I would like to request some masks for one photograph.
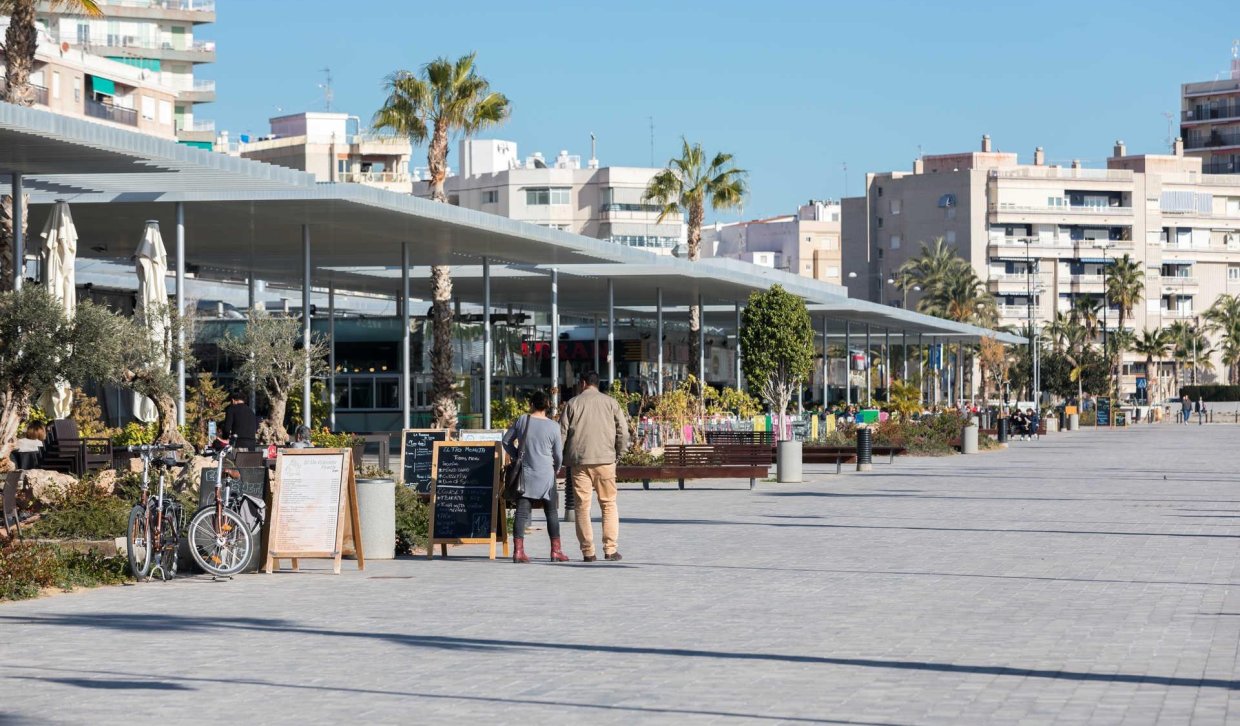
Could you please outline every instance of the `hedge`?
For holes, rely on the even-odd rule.
[[[1181,389],[1181,396],[1189,398],[1194,401],[1201,397],[1207,402],[1231,402],[1240,401],[1240,386],[1230,385],[1212,384],[1208,385],[1186,386]]]

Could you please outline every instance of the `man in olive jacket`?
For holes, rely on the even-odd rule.
[[[564,406],[560,421],[564,444],[564,465],[570,467],[576,507],[576,531],[585,562],[594,562],[596,558],[590,514],[593,494],[597,494],[602,513],[604,554],[606,560],[617,561],[622,559],[617,547],[619,519],[616,503],[616,466],[619,456],[629,446],[627,414],[613,398],[599,392],[597,373],[590,373],[583,376],[584,390]]]

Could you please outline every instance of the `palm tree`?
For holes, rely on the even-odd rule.
[[[417,144],[429,141],[427,155],[431,196],[434,201],[447,203],[444,189],[450,138],[459,133],[469,134],[500,124],[507,118],[510,109],[509,100],[502,94],[491,90],[489,82],[477,74],[474,67],[475,52],[454,61],[441,57],[423,66],[418,73],[401,70],[390,75],[384,84],[389,95],[371,122],[375,128],[407,137]],[[434,265],[431,270],[433,343],[432,348],[432,418],[435,426],[450,429],[457,424],[457,396],[453,372],[452,329],[452,279],[448,265]]]
[[[927,295],[954,271],[969,265],[958,254],[955,247],[947,244],[943,237],[934,238],[933,244],[921,243],[919,255],[908,260],[898,268],[895,274],[898,287],[906,293],[915,287],[920,287]]]
[[[650,181],[643,195],[643,202],[658,204],[661,210],[656,223],[662,223],[667,217],[683,213],[687,223],[688,260],[697,261],[700,257],[701,232],[707,203],[714,210],[737,208],[747,192],[746,171],[734,167],[732,154],[720,152],[709,158],[698,143],[691,144],[682,137],[682,149],[679,157],[670,159],[666,168],[658,172]],[[699,331],[701,326],[701,310],[695,302],[690,307],[690,372],[697,381],[704,380],[700,369]]]
[[[1233,383],[1240,379],[1240,296],[1224,295],[1218,298],[1204,314],[1211,330],[1221,334],[1220,341],[1224,364],[1228,366],[1228,382]]]
[[[1082,296],[1075,299],[1070,312],[1070,316],[1076,324],[1082,327],[1087,335],[1087,339],[1092,341],[1098,334],[1100,321],[1101,302],[1092,296]]]
[[[36,24],[36,9],[39,4],[38,0],[0,0],[0,13],[10,16],[4,44],[6,61],[4,101],[25,107],[33,105],[34,95],[29,79],[34,63],[38,40]],[[84,15],[90,17],[102,17],[103,13],[97,0],[49,0],[43,4],[51,12],[59,11]]]
[[[1161,400],[1161,378],[1154,363],[1160,363],[1167,354],[1170,348],[1170,335],[1166,329],[1160,328],[1153,330],[1146,328],[1133,341],[1133,350],[1140,355],[1145,356],[1146,364],[1146,380],[1150,389],[1149,396],[1152,403]]]
[[[1167,327],[1168,343],[1171,348],[1171,356],[1173,363],[1173,379],[1175,383],[1177,395],[1185,382],[1180,380],[1180,373],[1192,358],[1191,345],[1192,325],[1185,320],[1177,320]]]
[[[977,275],[973,268],[962,260],[935,280],[917,305],[920,311],[959,322],[993,326],[997,318],[997,309],[994,297],[986,290],[986,285]],[[963,343],[957,345],[958,383],[962,398],[963,391],[962,382],[965,347]]]
[[[1109,304],[1118,307],[1118,319],[1117,332],[1123,333],[1126,318],[1132,315],[1133,310],[1141,301],[1144,288],[1144,273],[1140,264],[1133,260],[1127,253],[1120,258],[1116,259],[1110,266],[1106,282],[1107,297]],[[1116,358],[1107,360],[1114,377],[1114,390],[1118,393],[1123,349],[1115,346]]]
[[[1055,353],[1061,353],[1069,346],[1069,342],[1077,337],[1079,327],[1071,315],[1062,311],[1056,311],[1052,320],[1043,328],[1043,332],[1050,342],[1052,348]]]

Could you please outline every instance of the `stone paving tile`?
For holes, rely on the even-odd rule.
[[[1220,723],[1240,719],[1237,648],[1240,643],[1240,490],[1236,486],[1235,425],[1063,433],[972,458],[906,459],[842,477],[815,467],[803,485],[710,481],[687,490],[625,488],[621,495],[623,564],[515,566],[478,557],[479,548],[460,548],[450,560],[377,562],[335,578],[316,563],[300,574],[253,575],[222,583],[193,578],[92,591],[0,606],[0,723],[131,723],[136,713],[189,723],[217,720],[221,703],[243,723],[452,723],[474,718],[556,723],[868,723],[873,724]],[[530,538],[535,557],[546,557],[541,531]]]

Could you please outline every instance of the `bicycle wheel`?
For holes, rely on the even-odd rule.
[[[152,556],[150,545],[149,519],[145,508],[140,505],[135,505],[130,512],[127,529],[127,547],[128,559],[131,572],[136,579],[142,579],[147,576],[151,568]]]
[[[196,563],[207,573],[217,576],[230,576],[243,570],[251,557],[252,538],[248,529],[240,517],[230,509],[224,509],[219,520],[221,526],[217,527],[217,517],[215,505],[207,505],[195,514],[188,528],[190,551]]]
[[[160,568],[162,576],[165,581],[170,580],[176,576],[179,562],[180,530],[179,526],[180,512],[180,507],[173,504],[165,509],[160,540]]]

